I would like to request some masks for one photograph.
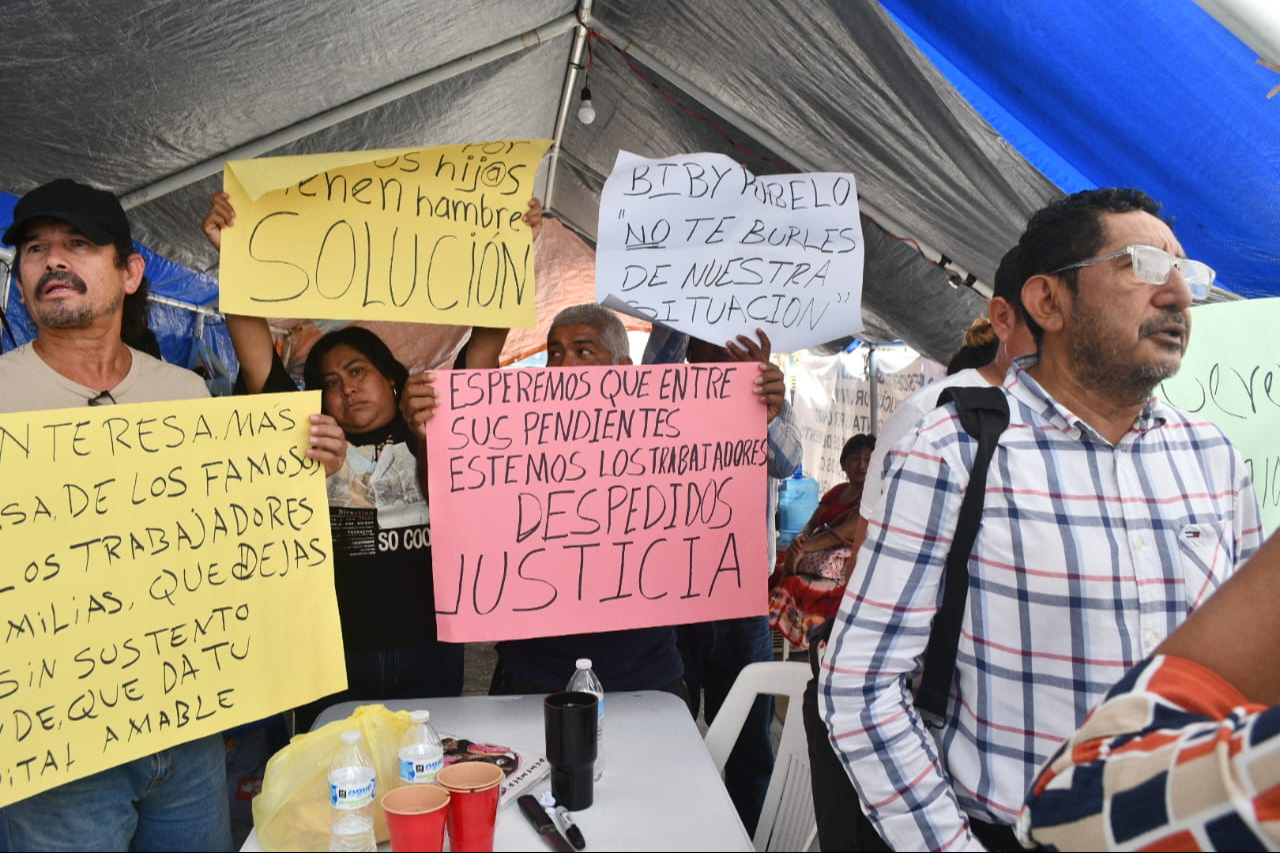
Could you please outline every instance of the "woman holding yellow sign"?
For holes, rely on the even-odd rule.
[[[333,539],[335,582],[345,650],[348,689],[298,709],[297,730],[305,731],[323,707],[351,698],[382,699],[459,695],[462,689],[463,645],[437,643],[423,444],[401,415],[400,402],[409,372],[375,333],[361,327],[351,326],[326,334],[309,350],[303,372],[306,389],[322,391],[322,411],[333,422],[316,427],[329,441],[331,456],[325,460]],[[268,323],[264,318],[228,315],[228,326],[241,367],[241,380],[249,393],[297,390],[275,351]],[[466,359],[468,367],[496,367],[506,330],[476,330]],[[226,193],[215,193],[202,227],[213,246],[220,247],[222,229],[233,225],[235,215]],[[535,198],[523,220],[537,233],[542,208]]]

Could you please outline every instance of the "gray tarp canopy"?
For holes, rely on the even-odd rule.
[[[18,194],[57,176],[74,176],[124,195],[140,242],[179,263],[216,274],[216,257],[198,232],[209,194],[221,187],[221,160],[236,157],[555,136],[576,39],[575,3],[564,0],[384,0],[370,4],[331,0],[209,0],[203,3],[64,0],[7,3],[7,48],[0,61],[9,129],[0,145],[2,187]],[[740,3],[729,0],[598,0],[588,18],[598,33],[629,52],[629,62],[603,38],[593,39],[589,82],[598,119],[587,127],[574,118],[581,78],[575,84],[556,169],[551,212],[591,242],[595,237],[600,189],[619,148],[654,157],[682,152],[720,151],[762,174],[791,169],[855,172],[864,207],[884,228],[863,219],[868,251],[863,306],[868,339],[902,339],[931,358],[945,359],[984,302],[979,292],[950,285],[947,274],[901,238],[910,237],[948,256],[954,268],[989,283],[1002,252],[1014,242],[1028,214],[1059,191],[1006,144],[926,60],[879,5],[870,2]]]

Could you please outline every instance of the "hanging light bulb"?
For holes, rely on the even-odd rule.
[[[589,87],[584,86],[581,91],[580,98],[581,103],[577,115],[580,122],[585,125],[589,125],[593,123],[596,117],[596,112],[592,104],[590,91]]]

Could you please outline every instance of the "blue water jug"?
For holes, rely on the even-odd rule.
[[[785,549],[813,515],[819,504],[819,485],[816,480],[804,476],[802,469],[798,468],[793,476],[780,482],[778,509],[778,550]]]

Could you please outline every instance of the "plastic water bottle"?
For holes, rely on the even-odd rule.
[[[331,811],[330,851],[376,851],[374,813],[376,794],[376,775],[374,765],[361,747],[362,736],[358,730],[347,730],[341,734],[342,743],[330,766],[328,776]]]
[[[406,732],[400,744],[398,753],[400,780],[406,784],[435,782],[438,773],[443,766],[443,745],[439,735],[430,722],[430,715],[428,710],[416,710],[411,713],[412,724]]]
[[[588,658],[579,658],[576,662],[576,670],[569,682],[566,689],[570,691],[578,691],[594,694],[598,700],[597,741],[597,756],[594,766],[594,780],[598,781],[602,777],[603,769],[603,739],[605,708],[605,701],[603,688],[601,682],[592,669],[592,661]]]
[[[818,506],[820,498],[819,485],[816,480],[804,476],[802,469],[798,467],[792,478],[781,480],[778,501],[778,550],[784,550],[809,520]]]

